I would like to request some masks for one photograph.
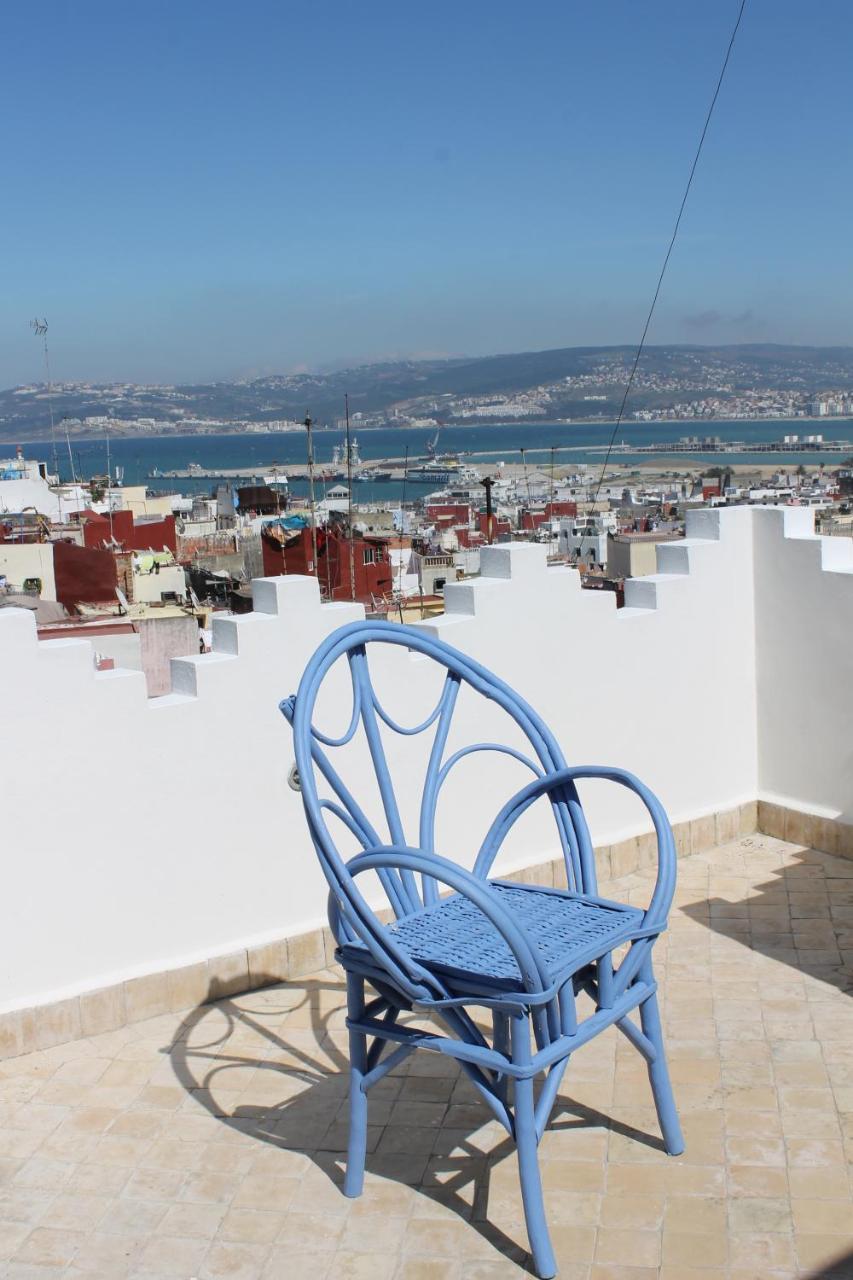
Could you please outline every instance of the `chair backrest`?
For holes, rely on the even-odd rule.
[[[420,803],[417,849],[435,854],[435,811],[441,789],[454,766],[475,752],[498,752],[522,762],[538,777],[565,768],[565,761],[555,738],[538,714],[510,686],[466,655],[429,635],[421,628],[380,621],[364,621],[341,627],[324,641],[307,664],[296,695],[279,704],[293,729],[296,763],[310,832],[332,893],[335,930],[343,940],[358,938],[370,944],[384,934],[356,886],[327,821],[332,816],[347,828],[365,851],[408,845],[380,726],[409,738],[433,730]],[[378,644],[399,646],[431,659],[446,670],[440,695],[431,713],[415,726],[404,726],[395,721],[378,699],[368,664],[368,649]],[[511,745],[499,742],[471,743],[443,758],[461,685],[465,684],[504,710],[524,734],[530,746],[530,756]],[[569,886],[583,892],[596,892],[591,840],[573,783],[568,783],[549,796],[564,858]],[[364,732],[388,831],[387,840],[379,833],[329,757],[330,752],[351,743],[360,726]],[[348,662],[352,694],[351,716],[346,730],[335,738],[313,724],[318,695],[329,670],[342,658]],[[438,899],[437,881],[422,875],[420,886],[413,870],[384,868],[377,873],[398,919]],[[321,797],[318,788],[318,775],[325,779],[334,797]]]

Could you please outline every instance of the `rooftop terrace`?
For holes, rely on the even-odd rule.
[[[421,1053],[400,1069],[415,1076],[399,1109],[395,1074],[375,1086],[367,1194],[354,1204],[338,1193],[344,1137],[344,987],[323,925],[327,890],[308,839],[299,795],[287,785],[294,749],[276,703],[296,688],[307,658],[332,629],[361,615],[356,605],[321,605],[315,578],[287,577],[254,582],[254,614],[215,620],[213,653],[172,661],[172,694],[149,700],[141,672],[95,672],[88,641],[39,642],[28,611],[0,610],[0,776],[3,780],[4,909],[0,934],[0,1280],[75,1277],[446,1277],[520,1274],[527,1264],[514,1157],[450,1062]],[[675,1089],[688,1143],[683,1157],[663,1156],[642,1061],[610,1031],[577,1053],[563,1082],[564,1109],[542,1143],[550,1214],[562,1280],[853,1276],[853,738],[853,543],[813,536],[811,511],[741,508],[692,513],[686,539],[658,547],[658,574],[629,583],[625,607],[581,587],[574,570],[546,567],[544,547],[512,544],[484,549],[480,579],[446,586],[444,615],[422,625],[492,668],[544,712],[570,760],[615,762],[639,773],[661,797],[675,826],[680,878],[671,928],[657,948]],[[604,892],[644,900],[653,861],[648,828],[627,799],[613,802],[592,784],[584,793]],[[469,776],[448,785],[438,841],[462,861],[478,842],[477,803],[494,813],[495,787],[511,779],[473,758]],[[436,702],[430,665],[400,649],[375,671],[378,687],[405,723],[416,723]],[[497,865],[499,874],[552,882],[553,829],[533,822]],[[471,713],[459,695],[460,741],[488,737],[488,712]],[[416,799],[403,790],[404,822]]]
[[[526,1274],[526,1240],[512,1146],[453,1063],[440,1055],[416,1054],[372,1093],[367,1184],[361,1200],[347,1201],[339,1191],[345,1146],[343,976],[335,968],[178,1014],[169,1014],[10,1060],[0,1065],[0,1270],[3,1280],[67,1277],[260,1280],[374,1277],[392,1280],[480,1280]],[[756,834],[684,859],[671,928],[657,949],[670,1061],[688,1148],[678,1159],[663,1155],[643,1062],[614,1028],[578,1052],[564,1080],[554,1123],[543,1141],[543,1172],[561,1280],[736,1280],[853,1275],[853,862]],[[604,892],[640,903],[649,898],[650,870],[604,885]]]

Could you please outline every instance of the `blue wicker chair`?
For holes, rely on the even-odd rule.
[[[537,1151],[571,1053],[614,1023],[645,1058],[666,1151],[680,1154],[683,1142],[666,1064],[651,956],[654,941],[665,928],[675,885],[676,861],[671,827],[658,800],[632,775],[615,767],[567,766],[556,741],[539,716],[509,686],[468,657],[414,627],[367,621],[345,626],[328,637],[308,663],[296,694],[280,704],[292,727],[300,788],[312,839],[330,887],[329,918],[347,980],[350,1063],[350,1128],[344,1192],[353,1198],[362,1192],[367,1133],[368,1090],[417,1048],[452,1056],[516,1143],[524,1211],[535,1269],[542,1278],[557,1274],[543,1203]],[[574,784],[582,778],[605,779],[635,791],[648,809],[657,835],[659,870],[650,905],[645,911],[598,897],[592,841]],[[459,760],[476,751],[500,751],[523,762],[535,776],[497,812],[471,872],[440,855],[434,849],[435,806],[448,773]],[[368,648],[378,643],[401,646],[434,660],[446,671],[438,704],[422,723],[408,728],[395,723],[378,701],[368,666]],[[541,796],[550,803],[565,864],[567,890],[490,879],[492,863],[515,822]],[[383,741],[390,731],[408,736],[424,732],[435,725],[424,782],[417,846],[407,844]],[[503,709],[529,740],[531,759],[511,745],[474,743],[443,759],[457,698],[464,683]],[[362,725],[390,837],[383,840],[329,758],[331,750],[350,743]],[[323,733],[313,724],[317,694],[330,668],[340,659],[348,660],[353,699],[350,727],[337,739]],[[394,915],[384,924],[360,891],[358,877],[376,871]],[[364,850],[345,861],[329,828],[340,821]],[[410,1010],[435,1014],[441,1027],[427,1032],[397,1020]],[[579,1019],[575,998],[583,991],[592,996],[595,1011]],[[483,1010],[490,1033],[484,1034],[471,1014]],[[322,799],[317,788],[321,776],[334,796]],[[628,1016],[639,1008],[640,1027]]]

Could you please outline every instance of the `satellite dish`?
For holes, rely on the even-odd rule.
[[[121,613],[126,614],[129,612],[129,603],[126,597],[120,588],[116,588],[115,591],[119,604]]]

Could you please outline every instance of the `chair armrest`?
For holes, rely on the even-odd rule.
[[[495,857],[512,826],[531,804],[542,796],[586,778],[595,778],[614,782],[634,792],[643,802],[652,819],[658,843],[658,873],[655,888],[645,916],[645,928],[664,927],[674,892],[676,877],[676,853],[671,827],[661,802],[636,776],[615,766],[579,765],[564,768],[534,780],[516,793],[506,804],[497,816],[483,842],[474,867],[474,875],[482,879],[488,875]]]
[[[484,914],[500,933],[513,955],[520,971],[525,989],[528,993],[538,993],[549,987],[550,979],[542,969],[526,931],[501,904],[484,881],[458,865],[438,855],[406,846],[383,846],[354,856],[347,864],[347,869],[354,877],[363,870],[406,869],[432,878],[463,895]]]

